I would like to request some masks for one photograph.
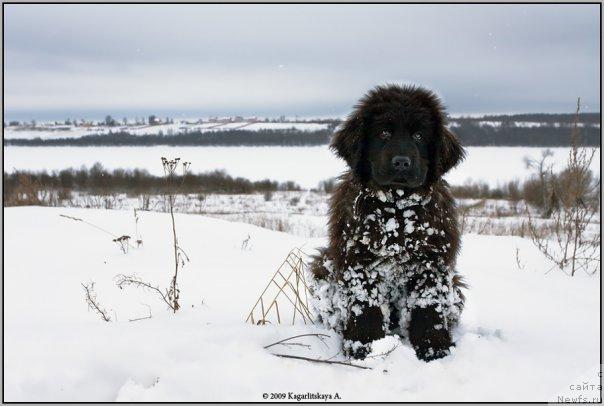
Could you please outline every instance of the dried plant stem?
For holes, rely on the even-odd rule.
[[[168,299],[171,303],[171,309],[175,312],[180,308],[179,299],[180,292],[177,281],[179,268],[185,264],[180,255],[182,251],[186,260],[190,259],[179,246],[176,229],[174,214],[174,207],[176,198],[177,186],[175,184],[176,172],[180,164],[180,158],[175,158],[171,160],[162,157],[161,159],[165,175],[167,190],[167,195],[168,209],[170,214],[172,225],[172,230],[174,257],[174,272],[167,295]],[[188,162],[182,162],[182,179],[179,187],[184,183],[190,163]]]
[[[298,248],[294,248],[288,255],[278,268],[256,301],[245,321],[254,324],[265,324],[269,322],[267,319],[273,309],[278,323],[282,323],[283,310],[278,301],[280,298],[285,299],[291,304],[293,311],[293,317],[292,324],[294,324],[296,319],[296,314],[300,315],[304,324],[314,323],[311,313],[308,307],[308,285],[305,278],[304,272],[306,265],[303,259],[304,253]]]
[[[179,267],[178,243],[176,231],[174,215],[173,210],[173,205],[171,202],[170,207],[170,212],[172,224],[173,239],[174,253],[175,269],[171,289],[175,292],[177,288],[177,279]],[[177,298],[175,298],[174,302],[173,310],[175,313],[179,306]]]
[[[363,369],[372,370],[373,368],[366,366],[359,365],[348,362],[316,359],[300,356],[289,355],[285,354],[272,354],[278,357],[295,359],[308,361],[315,363],[334,364],[341,365]]]
[[[151,307],[148,305],[143,303],[141,304],[147,307],[149,312],[148,316],[131,319],[129,319],[129,322],[133,322],[143,320],[152,318],[152,316]]]
[[[158,286],[154,286],[147,282],[143,281],[137,277],[133,275],[125,275],[121,274],[116,276],[116,284],[118,288],[122,289],[126,286],[133,286],[139,288],[147,289],[156,292],[167,305],[173,310],[172,304],[167,293],[165,294],[160,290]]]
[[[80,284],[83,286],[85,293],[85,300],[88,305],[89,309],[91,309],[95,312],[106,322],[110,322],[111,319],[106,310],[101,307],[97,299],[96,294],[94,291],[94,281],[89,284]]]
[[[383,353],[372,355],[367,356],[366,358],[374,358],[381,357],[385,358],[388,356],[397,349],[400,345],[398,343],[391,348]]]
[[[305,334],[289,337],[274,343],[268,345],[263,348],[267,349],[276,345],[282,344],[286,342],[297,338],[306,337],[316,337],[320,339],[323,343],[323,338],[329,338],[330,336],[325,334],[315,333],[308,333],[310,334]]]
[[[101,227],[87,221],[81,218],[71,216],[63,214],[59,214],[60,217],[66,218],[77,222],[81,222],[90,226],[111,236],[115,239],[121,238],[121,236],[119,236]],[[125,243],[131,248],[136,248],[128,242]]]

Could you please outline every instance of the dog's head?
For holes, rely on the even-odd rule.
[[[334,136],[331,145],[336,154],[345,160],[361,182],[378,187],[389,187],[418,188],[430,185],[461,161],[465,157],[465,152],[456,137],[446,128],[444,108],[438,97],[430,91],[419,87],[389,85],[377,87],[367,93],[359,102],[353,111]]]

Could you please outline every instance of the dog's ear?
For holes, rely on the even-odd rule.
[[[439,175],[441,176],[461,162],[466,157],[466,152],[455,135],[442,124],[439,146]]]
[[[349,116],[336,132],[331,142],[330,147],[337,155],[345,160],[351,169],[356,170],[362,158],[363,150],[364,138],[363,134],[364,130],[364,122],[359,109],[349,115]]]

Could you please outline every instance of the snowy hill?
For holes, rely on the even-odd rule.
[[[599,279],[582,275],[571,278],[555,271],[544,275],[547,264],[529,240],[521,238],[465,235],[458,267],[471,286],[452,356],[426,364],[416,359],[413,350],[390,336],[375,345],[374,357],[356,363],[373,369],[361,369],[338,365],[326,365],[275,357],[270,352],[288,352],[315,358],[340,360],[338,338],[328,331],[302,324],[256,326],[244,323],[245,317],[278,265],[293,247],[303,247],[308,253],[325,242],[320,239],[305,239],[244,224],[191,215],[175,216],[180,243],[191,259],[180,273],[182,310],[173,315],[154,293],[133,288],[117,289],[114,276],[133,273],[155,284],[167,287],[172,274],[171,227],[168,214],[140,212],[138,230],[144,245],[123,254],[109,235],[84,223],[64,218],[60,214],[81,218],[115,234],[135,234],[133,212],[55,208],[25,207],[4,209],[4,328],[4,396],[7,401],[263,401],[263,394],[277,393],[286,396],[331,396],[343,401],[560,401],[559,397],[598,396],[597,391],[576,391],[575,385],[599,384]],[[299,348],[262,348],[286,337],[313,332],[332,334],[325,344],[309,338]],[[97,298],[113,320],[107,324],[87,308],[81,283],[94,281]],[[151,308],[152,318],[132,321],[147,316]],[[397,346],[390,354],[379,356]]]

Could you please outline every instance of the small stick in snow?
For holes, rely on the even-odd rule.
[[[287,347],[292,346],[296,346],[303,347],[309,349],[311,349],[311,345],[307,344],[300,343],[296,342],[293,342],[291,343],[286,342],[284,343],[279,344]]]
[[[276,345],[282,344],[290,340],[302,337],[306,337],[311,336],[319,338],[324,344],[323,338],[327,337],[331,337],[329,335],[317,333],[312,333],[310,334],[304,334],[290,337],[268,345],[263,348],[267,349]]]
[[[287,358],[297,359],[317,363],[334,364],[348,366],[363,369],[367,369],[372,370],[373,368],[365,366],[350,363],[350,362],[339,361],[335,361],[316,359],[306,357],[290,355],[282,354],[272,354],[278,357]]]
[[[152,318],[151,306],[148,305],[144,303],[140,303],[143,305],[147,307],[149,311],[149,315],[147,316],[133,319],[129,319],[129,322],[131,322],[148,319]]]
[[[396,344],[398,345],[395,345],[390,349],[389,350],[379,354],[371,355],[370,355],[365,358],[375,358],[384,356],[383,357],[385,358],[390,355],[393,351],[397,349],[400,345]]]

